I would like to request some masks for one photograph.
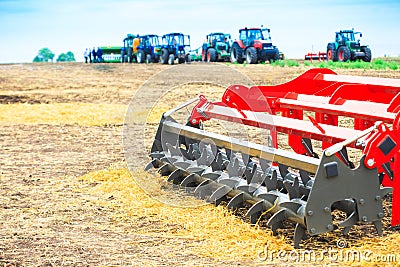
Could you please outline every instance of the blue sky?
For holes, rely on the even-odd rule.
[[[246,26],[255,27],[262,25],[270,28],[273,42],[289,58],[302,58],[308,51],[325,51],[327,43],[334,39],[334,32],[340,29],[354,29],[363,32],[362,42],[371,46],[373,56],[400,56],[400,0],[359,0],[353,1],[337,0],[333,1],[303,0],[275,1],[211,0],[194,1],[184,0],[152,0],[144,1],[112,0],[82,1],[70,0],[0,0],[0,63],[21,62],[31,62],[40,48],[47,47],[57,55],[72,50],[78,62],[83,60],[83,52],[86,47],[109,45],[121,45],[126,33],[153,33],[161,35],[170,32],[176,31],[191,35],[192,50],[199,47],[207,33],[215,31],[223,31],[231,34],[234,39],[238,36],[238,29]]]

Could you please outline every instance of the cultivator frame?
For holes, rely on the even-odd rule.
[[[296,224],[294,238],[295,248],[308,235],[313,236],[342,227],[345,234],[357,223],[372,223],[381,236],[383,211],[382,198],[392,191],[392,226],[400,223],[400,204],[399,199],[400,183],[396,176],[399,171],[400,128],[400,81],[396,79],[375,78],[339,75],[328,69],[311,69],[292,81],[281,85],[248,87],[237,85],[228,86],[220,102],[211,102],[203,95],[163,114],[150,154],[152,160],[145,169],[158,168],[161,175],[168,176],[168,180],[217,205],[226,200],[229,209],[247,205],[251,223],[256,223],[262,215],[271,214],[267,224],[275,233],[285,220]],[[269,130],[272,138],[272,147],[241,140],[202,130],[202,123],[212,119],[234,122]],[[171,117],[177,110],[197,101],[185,126],[177,122]],[[347,155],[347,146],[362,150],[359,166],[355,167]],[[278,147],[278,133],[288,134],[288,143],[294,152],[285,151]],[[354,128],[346,128],[339,125],[339,115],[354,120]],[[340,210],[347,215],[339,224],[332,220],[332,210]],[[321,141],[323,151],[320,157],[313,151],[312,140]],[[305,111],[308,117],[305,121]]]

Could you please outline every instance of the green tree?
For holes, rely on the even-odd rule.
[[[50,49],[46,48],[43,48],[39,50],[38,55],[34,58],[33,62],[47,62],[51,61],[52,62],[55,55],[54,54]]]
[[[68,51],[67,53],[61,53],[58,57],[56,61],[59,62],[74,62],[76,61],[74,57],[74,54],[72,52]]]

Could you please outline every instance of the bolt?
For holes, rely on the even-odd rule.
[[[379,195],[378,194],[375,198],[375,200],[380,201],[381,200],[381,196]]]
[[[374,159],[370,159],[367,161],[367,165],[371,167],[373,166],[375,162],[374,163]]]
[[[332,224],[328,224],[326,228],[329,230],[333,230],[333,228],[334,228]]]
[[[332,210],[328,207],[325,207],[323,210],[327,213],[328,213]]]
[[[192,123],[196,123],[196,119],[192,119]]]
[[[311,228],[310,231],[311,234],[315,234],[316,233],[316,229],[315,228]]]
[[[307,212],[308,216],[312,216],[313,214],[313,210],[312,212],[311,210]]]
[[[378,213],[378,218],[381,218],[385,215],[381,212]]]
[[[367,222],[367,216],[363,216],[362,219],[363,222]]]
[[[362,206],[363,205],[365,204],[365,200],[364,199],[360,199],[359,202]]]

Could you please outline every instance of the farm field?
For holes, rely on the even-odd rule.
[[[289,226],[278,236],[272,236],[272,232],[261,223],[252,227],[244,216],[229,211],[223,206],[204,205],[200,200],[171,191],[158,175],[144,172],[143,168],[149,162],[148,151],[161,113],[201,93],[216,99],[222,95],[225,86],[236,83],[251,84],[275,84],[289,81],[307,70],[308,66],[290,67],[278,67],[267,65],[246,65],[193,63],[189,65],[170,66],[158,64],[125,64],[39,63],[35,64],[0,64],[0,233],[0,265],[9,266],[262,266],[294,266],[308,264],[317,266],[333,263],[340,265],[351,264],[357,266],[382,266],[376,261],[389,265],[400,264],[400,236],[398,230],[390,227],[388,216],[384,222],[384,236],[379,238],[370,225],[357,226],[346,238],[339,231],[309,239],[302,243],[302,249],[320,252],[329,248],[338,250],[338,240],[347,244],[345,250],[368,251],[371,261],[352,261],[324,258],[322,262],[271,258],[264,259],[266,251],[293,251],[292,242],[293,226]],[[134,136],[128,144],[124,138],[124,128],[125,116],[131,101],[142,104],[135,107],[151,107],[151,114],[144,112],[133,130]],[[334,69],[339,74],[395,78],[400,79],[400,71],[388,69]],[[142,191],[141,183],[155,181],[154,192]],[[157,98],[146,88],[156,88],[161,98]],[[196,207],[179,207],[176,203],[188,203]],[[391,212],[388,204],[385,212]]]

